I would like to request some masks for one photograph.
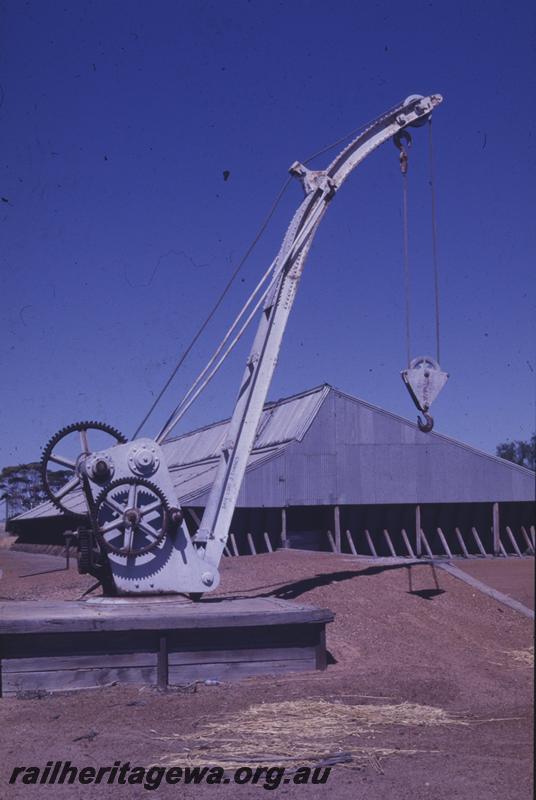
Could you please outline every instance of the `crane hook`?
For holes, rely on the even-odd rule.
[[[408,167],[408,151],[412,144],[412,139],[411,135],[408,131],[403,129],[397,132],[393,137],[393,142],[399,151],[400,168],[403,175],[406,175]]]
[[[433,428],[434,424],[434,420],[432,416],[426,412],[423,412],[425,419],[424,423],[420,416],[417,417],[417,423],[420,430],[425,433],[431,432]]]

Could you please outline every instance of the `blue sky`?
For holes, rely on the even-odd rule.
[[[46,440],[59,428],[75,420],[100,419],[131,435],[242,256],[286,176],[288,167],[383,112],[410,94],[440,92],[446,99],[434,116],[442,326],[442,365],[452,377],[433,408],[437,430],[490,452],[504,439],[528,438],[534,430],[535,78],[535,10],[530,2],[385,2],[229,0],[46,2],[4,0],[0,6],[1,268],[2,401],[0,411],[0,466],[37,459]],[[269,396],[274,399],[326,382],[412,420],[416,412],[398,374],[405,365],[404,290],[402,260],[401,185],[396,150],[389,143],[369,157],[344,186],[326,215],[311,251]],[[410,229],[414,355],[435,354],[426,130],[415,131],[410,166]],[[289,188],[266,234],[144,432],[154,435],[221,337],[226,326],[276,252],[302,191],[297,183]],[[250,338],[184,421],[184,429],[222,418],[232,410]],[[335,154],[329,153],[314,165],[322,169]]]

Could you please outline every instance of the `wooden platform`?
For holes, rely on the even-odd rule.
[[[229,681],[255,675],[319,669],[326,667],[325,625],[335,617],[330,610],[272,598],[252,598],[229,600],[208,599],[196,604],[180,599],[103,599],[97,601],[65,602],[12,601],[0,603],[0,689],[3,696],[43,690],[48,692],[97,687],[112,683],[157,685],[162,687],[187,684],[197,680]]]

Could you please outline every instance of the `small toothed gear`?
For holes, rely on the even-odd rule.
[[[97,497],[95,504],[96,531],[104,548],[110,552],[120,556],[135,557],[140,556],[157,548],[167,532],[170,519],[170,510],[167,500],[157,485],[146,479],[134,477],[126,477],[111,482]],[[156,527],[151,526],[156,522]],[[151,515],[153,519],[147,519]]]
[[[80,462],[91,453],[88,438],[88,431],[95,430],[108,434],[115,440],[115,444],[124,444],[128,441],[121,432],[109,425],[95,421],[85,421],[71,424],[58,431],[49,441],[44,448],[41,459],[41,476],[45,490],[50,500],[60,511],[76,517],[86,517],[84,513],[75,512],[63,502],[64,498],[83,488],[83,482],[79,470]],[[58,444],[69,435],[77,432],[80,434],[80,453],[76,459],[68,458],[55,451]],[[53,490],[49,473],[51,463],[64,467],[65,471],[72,474],[60,488]]]

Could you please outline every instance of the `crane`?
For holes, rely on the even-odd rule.
[[[309,249],[319,225],[331,201],[351,172],[376,148],[411,127],[420,127],[443,100],[440,94],[426,96],[413,95],[372,122],[343,149],[325,170],[311,170],[296,160],[288,171],[300,181],[305,195],[289,225],[279,251],[266,274],[268,284],[263,295],[262,310],[220,456],[217,471],[196,535],[191,538],[161,445],[174,422],[166,426],[154,439],[143,437],[129,441],[116,429],[100,422],[74,423],[59,431],[44,448],[41,465],[44,485],[50,499],[62,512],[73,513],[73,497],[84,496],[78,516],[87,522],[78,528],[79,569],[95,576],[102,582],[105,593],[121,595],[183,593],[195,599],[216,589],[220,581],[219,567],[244,474]],[[417,376],[408,373],[407,382],[417,406],[426,413],[439,383],[429,389],[430,380],[442,381],[438,364],[427,360],[411,365]],[[75,438],[77,457],[67,456],[64,445]],[[50,470],[60,468],[64,481],[51,480]]]

